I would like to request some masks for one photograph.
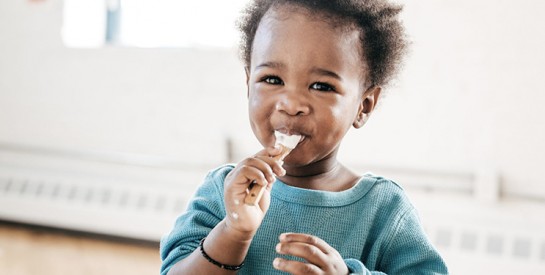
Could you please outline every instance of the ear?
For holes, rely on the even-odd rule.
[[[376,106],[382,89],[380,86],[372,86],[364,92],[361,101],[359,105],[357,114],[355,119],[353,123],[353,127],[357,129],[362,127],[367,121],[370,115]]]
[[[249,97],[249,86],[250,74],[249,67],[247,66],[245,66],[246,81],[247,91],[247,97]]]

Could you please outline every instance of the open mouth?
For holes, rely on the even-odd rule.
[[[296,129],[282,128],[278,128],[280,129],[275,129],[275,132],[279,132],[283,134],[288,136],[297,135],[304,137],[306,135],[300,131]]]
[[[281,144],[289,148],[294,149],[299,146],[306,140],[306,136],[298,131],[291,130],[287,129],[280,129],[274,131],[275,140],[275,144]]]

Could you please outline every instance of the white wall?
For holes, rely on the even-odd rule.
[[[371,162],[376,160],[385,165],[427,167],[445,170],[452,169],[469,170],[497,169],[505,191],[523,191],[528,194],[545,194],[543,171],[545,147],[545,112],[543,108],[545,97],[542,80],[545,75],[544,63],[545,33],[542,28],[545,24],[545,18],[540,14],[545,8],[545,2],[536,0],[512,1],[481,0],[477,1],[442,1],[407,1],[404,16],[407,29],[413,42],[411,54],[397,86],[390,90],[382,108],[370,122],[367,128],[351,137],[351,143],[366,142],[373,143],[365,148],[349,149],[351,153],[357,150]]]
[[[229,116],[244,117],[245,107],[244,73],[234,49],[217,50],[203,49],[144,49],[128,48],[72,49],[63,47],[60,35],[62,24],[62,0],[52,0],[33,4],[28,1],[1,1],[0,6],[0,30],[1,36],[0,53],[0,141],[4,142],[92,149],[121,151],[178,156],[188,154],[203,160],[219,160],[196,153],[203,148],[196,141],[222,142],[231,125],[238,127],[246,125],[245,121],[236,120],[232,122]],[[219,159],[223,161],[225,152],[218,152]]]
[[[228,135],[252,144],[247,151],[254,151],[256,144],[247,125],[243,68],[234,49],[133,49],[129,48],[67,49],[61,43],[62,0],[41,1],[0,1],[0,142],[81,149],[130,152],[175,157],[213,166],[225,160],[225,152],[204,149],[208,143],[220,151]],[[543,181],[543,156],[545,152],[545,112],[542,107],[545,100],[542,86],[545,40],[542,29],[545,19],[540,14],[545,8],[545,2],[536,0],[510,1],[486,0],[477,1],[463,0],[421,0],[407,2],[404,18],[413,45],[411,54],[399,81],[389,89],[379,109],[363,129],[349,133],[341,157],[355,167],[390,167],[453,171],[498,170],[505,191],[514,191],[545,196]]]

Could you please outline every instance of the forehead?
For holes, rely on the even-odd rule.
[[[327,64],[329,66],[340,67],[348,65],[360,72],[366,67],[362,60],[360,31],[349,23],[343,23],[324,13],[318,12],[313,12],[301,7],[282,5],[270,8],[262,19],[256,32],[252,47],[251,63],[253,67],[264,58],[282,59],[288,56],[290,63],[307,62],[311,60],[315,62]]]

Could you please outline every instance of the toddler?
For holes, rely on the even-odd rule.
[[[245,63],[249,114],[251,128],[264,149],[234,165],[225,165],[210,172],[190,202],[186,211],[177,220],[171,233],[163,238],[161,244],[162,274],[442,274],[447,274],[445,263],[427,238],[419,222],[416,211],[398,185],[391,180],[370,174],[358,175],[343,166],[336,158],[342,139],[350,128],[360,128],[365,124],[378,102],[382,89],[396,72],[405,49],[403,28],[397,17],[402,8],[382,0],[255,0],[246,10],[239,24],[243,37],[241,52]],[[281,148],[275,146],[275,132],[303,137],[283,161],[275,157],[281,153]],[[243,203],[251,185],[262,185],[266,190],[256,206]]]

